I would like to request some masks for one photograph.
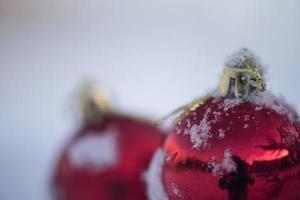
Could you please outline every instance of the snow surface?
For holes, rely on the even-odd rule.
[[[109,167],[114,166],[118,163],[118,159],[119,155],[118,154],[117,133],[117,129],[113,127],[109,127],[105,132],[99,133],[91,133],[84,136],[79,140],[74,143],[71,147],[69,151],[69,155],[70,161],[74,166],[79,168],[87,166],[92,166],[95,170],[100,171],[104,170]]]
[[[172,182],[171,186],[172,188],[173,193],[177,196],[181,198],[182,196],[183,198],[183,193],[179,187],[175,182]]]
[[[147,195],[149,199],[150,200],[168,200],[168,197],[165,191],[162,181],[162,168],[163,164],[166,159],[166,156],[163,150],[161,148],[156,151],[156,152],[153,157],[152,161],[148,170],[145,176],[147,185]]]
[[[277,97],[269,91],[264,91],[266,92],[262,92],[252,93],[249,97],[249,101],[257,105],[256,109],[254,110],[258,111],[264,106],[272,109],[281,115],[285,115],[292,121],[296,121],[298,120],[298,116],[291,110],[295,110],[292,106],[287,103],[284,97],[281,96]]]
[[[212,172],[214,176],[223,176],[224,174],[224,172],[230,173],[231,172],[235,172],[237,168],[235,163],[232,159],[232,155],[229,148],[224,151],[224,157],[221,163],[219,163],[214,159],[216,158],[212,158],[209,164],[212,166]]]
[[[243,101],[237,98],[232,98],[234,99],[224,99],[223,103],[218,105],[221,109],[222,107],[225,112],[238,105]]]

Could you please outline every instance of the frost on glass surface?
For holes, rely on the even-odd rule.
[[[193,145],[193,148],[198,149],[208,149],[210,146],[209,139],[215,137],[220,140],[224,139],[226,136],[226,130],[220,129],[216,134],[212,133],[211,128],[214,124],[218,122],[219,117],[223,112],[227,116],[229,116],[229,111],[235,107],[248,102],[255,106],[254,111],[259,112],[265,107],[273,110],[280,115],[285,116],[292,122],[295,122],[299,120],[298,115],[294,111],[293,107],[288,104],[283,97],[278,97],[272,94],[272,92],[267,91],[263,92],[255,92],[251,93],[247,101],[240,100],[235,98],[231,99],[223,99],[223,97],[217,96],[211,102],[218,105],[218,111],[213,111],[210,107],[206,108],[205,112],[203,116],[199,122],[194,124],[190,124],[189,118],[185,119],[187,125],[183,132],[185,134],[190,136],[190,140]],[[245,124],[241,125],[243,129],[247,129],[251,126],[247,123],[252,116],[250,112],[249,115],[245,115],[244,118]],[[233,121],[228,121],[229,126],[234,123]],[[180,135],[180,129],[177,129]]]
[[[189,134],[190,136],[191,141],[193,145],[193,148],[208,148],[208,144],[207,142],[210,137],[212,137],[211,132],[211,125],[212,121],[209,121],[208,118],[208,114],[212,113],[211,112],[211,109],[207,109],[203,117],[203,118],[199,124],[195,124],[190,128],[185,130],[185,134]]]

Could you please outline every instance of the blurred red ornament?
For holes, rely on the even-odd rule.
[[[299,136],[300,128],[298,117],[294,110],[280,99],[275,97],[270,92],[262,92],[265,88],[261,72],[253,67],[254,62],[248,51],[241,53],[245,57],[242,61],[244,68],[238,66],[234,67],[228,64],[221,82],[221,94],[210,96],[194,103],[184,112],[170,132],[163,147],[163,151],[158,152],[162,156],[156,156],[152,164],[162,162],[161,169],[149,169],[160,173],[164,194],[160,194],[166,199],[175,200],[226,200],[268,200],[272,199],[293,200],[300,200],[300,140]],[[150,184],[149,188],[152,192],[155,186]],[[249,81],[254,81],[245,87],[241,88]],[[156,200],[153,196],[150,200]],[[226,82],[226,78],[231,79]],[[247,66],[250,62],[251,66]]]
[[[161,132],[153,126],[142,120],[110,112],[103,97],[96,97],[95,93],[83,94],[82,111],[84,116],[85,122],[80,130],[65,146],[58,161],[53,180],[54,190],[54,199],[59,200],[140,200],[146,199],[143,175],[155,150],[161,143],[163,136]]]

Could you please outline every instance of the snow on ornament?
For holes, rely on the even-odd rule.
[[[108,101],[96,87],[88,83],[81,90],[80,100],[83,124],[77,133],[68,142],[65,146],[58,159],[53,178],[53,200],[146,200],[145,185],[143,177],[152,156],[156,149],[160,145],[164,135],[156,128],[147,122],[143,120],[131,117],[114,112],[110,109]]]
[[[299,136],[300,126],[298,116],[293,108],[282,99],[275,96],[270,92],[266,91],[266,85],[263,78],[263,68],[248,49],[243,49],[234,55],[233,59],[226,62],[219,89],[204,97],[184,107],[179,118],[175,121],[163,145],[157,152],[158,156],[154,157],[148,174],[154,171],[153,176],[148,175],[148,192],[150,200],[159,200],[153,193],[158,190],[166,199],[173,200],[277,200],[300,200],[300,140]],[[153,184],[159,180],[160,184]]]

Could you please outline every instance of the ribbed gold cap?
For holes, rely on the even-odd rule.
[[[96,121],[102,118],[107,114],[111,112],[111,106],[110,101],[107,94],[106,93],[103,88],[100,87],[95,83],[91,81],[86,81],[80,85],[78,92],[78,99],[79,107],[82,117],[83,121],[87,123]]]
[[[225,65],[223,73],[220,80],[219,88],[222,94],[223,95],[230,98],[247,99],[250,93],[254,91],[263,91],[267,88],[263,76],[263,71],[260,65],[251,52],[247,48],[242,48],[241,50],[234,54],[231,58]]]

